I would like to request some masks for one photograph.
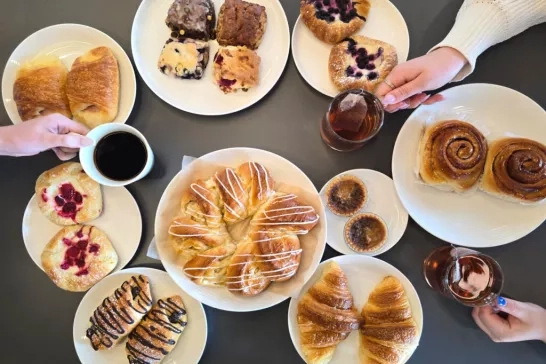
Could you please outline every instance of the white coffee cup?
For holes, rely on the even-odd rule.
[[[151,170],[154,164],[154,154],[149,144],[143,135],[136,129],[126,124],[114,123],[107,123],[99,126],[91,130],[86,136],[94,141],[94,145],[81,148],[79,154],[80,162],[85,172],[94,180],[103,185],[118,187],[127,185],[137,181],[145,177]],[[106,136],[115,132],[126,132],[137,136],[142,142],[146,148],[147,152],[147,160],[143,169],[138,175],[131,179],[121,181],[117,180],[113,180],[103,175],[98,169],[96,165],[94,156],[97,143]]]

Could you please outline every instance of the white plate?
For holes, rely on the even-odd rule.
[[[202,305],[178,287],[164,271],[148,268],[130,268],[119,272],[104,279],[85,294],[75,314],[73,329],[73,338],[76,351],[82,364],[124,364],[128,363],[125,351],[126,338],[115,347],[108,351],[94,351],[85,335],[91,315],[107,296],[111,295],[126,280],[136,274],[145,275],[149,278],[154,304],[158,299],[174,295],[181,295],[187,313],[188,323],[173,351],[163,360],[164,364],[175,364],[179,363],[190,364],[198,363],[205,348],[207,337],[207,319]]]
[[[332,213],[327,207],[326,188],[333,178],[325,184],[320,192],[321,198],[326,208],[327,232],[327,244],[337,251],[342,254],[359,254],[373,256],[377,256],[391,249],[401,238],[406,230],[408,219],[408,214],[398,197],[391,178],[377,171],[365,169],[356,169],[344,172],[334,178],[343,175],[351,175],[356,177],[363,181],[366,186],[368,193],[368,200],[366,204],[358,213],[367,212],[374,213],[382,218],[388,229],[388,240],[382,248],[374,252],[364,253],[358,253],[351,249],[346,243],[344,237],[344,231],[346,223],[350,218],[338,216]]]
[[[390,275],[400,280],[408,297],[414,318],[418,328],[419,335],[418,340],[420,340],[423,326],[423,313],[419,296],[411,283],[399,270],[384,261],[371,257],[359,255],[347,255],[332,258],[321,263],[314,275],[305,286],[299,297],[291,299],[288,314],[288,323],[290,335],[293,343],[300,356],[305,360],[300,347],[300,336],[297,321],[297,304],[307,291],[319,278],[325,265],[332,260],[337,262],[348,278],[350,290],[354,299],[355,306],[360,313],[374,287],[385,277]],[[354,331],[343,341],[337,347],[330,364],[345,364],[360,363],[359,356],[359,347],[360,343],[358,331]],[[405,363],[411,356],[410,355],[401,364]]]
[[[176,175],[165,190],[158,206],[155,223],[155,234],[158,252],[166,271],[170,274],[174,281],[193,297],[206,305],[223,310],[237,312],[243,312],[260,310],[273,306],[298,293],[301,288],[312,275],[319,264],[324,251],[326,238],[326,224],[324,220],[325,212],[317,190],[313,184],[299,168],[287,160],[275,154],[263,150],[247,148],[231,148],[213,152],[199,158],[194,161]],[[188,188],[193,181],[199,178],[210,178],[219,167],[236,167],[248,161],[253,161],[263,164],[269,171],[276,184],[276,190],[286,192],[294,192],[306,203],[314,207],[320,217],[319,223],[306,235],[300,235],[300,240],[303,250],[302,259],[297,273],[289,280],[285,282],[271,284],[265,291],[256,296],[248,297],[232,294],[224,286],[216,288],[196,285],[184,275],[182,268],[177,263],[177,258],[168,241],[168,229],[171,221],[176,215],[180,208],[180,200],[184,191]]]
[[[136,94],[136,83],[134,70],[126,53],[116,41],[106,34],[92,27],[76,24],[58,24],[40,30],[32,34],[20,43],[11,55],[7,62],[2,79],[2,96],[7,113],[14,124],[20,123],[21,119],[18,113],[16,105],[13,99],[13,87],[18,69],[23,62],[31,59],[40,54],[51,54],[59,56],[69,71],[75,59],[91,49],[100,46],[105,46],[111,49],[119,64],[120,76],[120,87],[119,110],[114,122],[125,123],[130,115],[134,105]]]
[[[201,80],[186,80],[176,79],[163,74],[158,69],[157,64],[161,51],[171,32],[165,23],[168,10],[174,0],[143,0],[136,14],[132,29],[132,49],[135,63],[143,79],[153,92],[166,102],[181,110],[195,114],[204,115],[222,115],[237,112],[254,104],[264,97],[274,86],[281,76],[286,64],[289,52],[290,36],[288,22],[282,6],[278,0],[252,0],[252,2],[265,6],[267,14],[267,27],[261,43],[256,52],[261,58],[259,85],[246,92],[238,92],[226,95],[213,82],[213,59],[218,47],[217,41],[210,41],[210,59]],[[213,0],[217,15],[223,0]]]
[[[299,16],[294,26],[292,37],[292,52],[294,60],[300,74],[313,88],[327,96],[334,97],[340,92],[330,80],[328,69],[329,56],[332,46],[317,39],[305,25]],[[394,4],[387,0],[371,0],[372,7],[366,23],[362,29],[355,34],[374,38],[389,43],[397,49],[399,63],[405,62],[408,58],[410,41],[408,29],[405,20]]]
[[[392,170],[395,187],[402,202],[413,219],[426,230],[433,235],[448,242],[459,245],[478,248],[492,247],[512,242],[528,234],[540,225],[546,218],[546,204],[527,206],[498,199],[480,191],[467,196],[441,191],[418,182],[415,172],[417,161],[418,147],[422,133],[424,120],[435,115],[441,120],[464,117],[466,121],[477,124],[480,129],[485,129],[487,140],[493,140],[509,133],[533,139],[546,144],[546,112],[530,98],[516,91],[500,86],[488,84],[470,84],[451,88],[443,92],[446,100],[431,106],[418,107],[404,124],[397,138],[393,153]]]
[[[103,211],[100,217],[86,224],[96,226],[107,235],[118,255],[118,263],[113,272],[120,270],[127,265],[137,251],[141,239],[142,229],[142,220],[139,208],[133,197],[125,187],[113,187],[101,186],[103,195]],[[39,208],[35,193],[30,200],[25,210],[22,223],[22,229],[24,242],[29,254],[38,267],[43,270],[41,262],[41,254],[44,248],[53,236],[64,227],[52,222],[42,214]]]

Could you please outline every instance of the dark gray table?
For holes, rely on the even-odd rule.
[[[183,154],[198,156],[217,149],[239,146],[262,148],[286,157],[300,167],[319,188],[333,175],[352,168],[371,168],[390,175],[392,150],[400,127],[410,112],[388,115],[380,137],[362,150],[348,154],[333,152],[320,141],[318,123],[330,100],[308,86],[302,79],[290,57],[283,77],[268,96],[252,108],[236,114],[220,118],[194,116],[170,107],[151,92],[139,76],[136,105],[129,122],[146,136],[156,154],[157,164],[150,177],[129,187],[143,213],[144,229],[140,249],[129,267],[142,266],[161,268],[161,264],[146,257],[146,250],[153,235],[154,215],[163,190],[179,169]],[[78,363],[71,336],[75,311],[83,295],[61,291],[35,265],[27,254],[21,235],[21,220],[26,204],[33,193],[36,176],[60,162],[50,152],[31,158],[0,158],[0,221],[2,261],[0,265],[2,325],[0,363]],[[409,363],[546,363],[546,345],[538,343],[495,344],[474,325],[469,309],[429,291],[421,275],[421,264],[428,252],[443,243],[411,221],[400,243],[380,258],[398,267],[414,284],[420,296],[424,312],[424,329],[420,345]],[[0,7],[0,65],[4,65],[13,49],[27,36],[43,27],[59,23],[79,23],[98,28],[116,39],[131,57],[130,36],[132,22],[139,0],[56,0],[5,0]],[[302,363],[289,337],[287,322],[288,301],[269,309],[253,313],[231,313],[205,307],[209,324],[209,338],[201,363]],[[477,69],[465,82],[486,82],[500,84],[520,91],[546,107],[544,66],[546,62],[546,23],[488,51],[480,58]],[[506,274],[505,291],[512,296],[546,306],[546,290],[543,279],[546,274],[546,229],[544,225],[519,242],[485,251],[500,262]],[[411,39],[410,58],[422,55],[449,31],[462,0],[427,0],[411,1],[393,0],[407,21]],[[298,15],[298,0],[282,0],[291,28]],[[8,125],[10,121],[2,107],[0,125]],[[338,255],[328,246],[323,259]]]

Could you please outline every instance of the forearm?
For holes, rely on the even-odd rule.
[[[2,127],[0,127],[0,156],[11,155],[10,150],[10,146],[12,143],[9,130],[10,127],[6,126]]]
[[[461,80],[473,71],[478,56],[490,47],[514,36],[535,25],[546,21],[546,0],[492,0],[488,1],[478,0],[465,0],[457,16],[454,26],[446,38],[430,51],[442,47],[450,47],[456,49],[466,57],[468,63],[454,80]]]

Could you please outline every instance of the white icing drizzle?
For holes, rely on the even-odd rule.
[[[219,231],[212,227],[202,226],[204,225],[183,224],[177,221],[173,221],[169,228],[169,234],[180,237],[190,237],[213,236],[223,236],[229,234],[226,232]],[[204,232],[200,234],[178,234],[173,232],[172,229],[176,227],[188,227],[199,230]]]
[[[228,189],[226,185],[222,182],[218,176],[218,173],[214,174],[217,181],[229,196],[234,199],[237,204],[245,211],[247,210],[244,205],[237,195],[234,184],[232,179],[235,179],[238,189],[244,193],[246,193],[243,188],[241,184],[240,180],[233,170],[230,168],[226,168],[226,175],[229,185],[230,189]],[[237,218],[242,218],[231,206],[224,202],[224,207],[232,214]]]
[[[306,221],[267,222],[263,223],[262,221],[274,219],[287,216],[302,215],[314,212],[314,208],[311,206],[295,206],[283,208],[265,210],[262,214],[266,217],[260,218],[254,218],[251,223],[255,225],[281,226],[282,225],[300,225],[313,224],[319,220],[319,216],[317,214],[315,219]],[[280,203],[297,198],[298,197],[292,194],[275,197],[271,202],[271,206],[276,202]],[[306,234],[309,230],[302,230],[297,232],[300,234]],[[275,212],[282,212],[279,214],[270,214]]]
[[[203,191],[208,191],[206,188],[198,184],[194,183],[192,183],[190,187],[191,187],[192,191],[199,196],[208,203],[215,209],[219,211],[220,211],[220,208],[213,203],[213,202],[206,198],[204,194],[197,190],[199,189]],[[191,212],[203,216],[215,218],[221,218],[221,214],[213,215],[206,214],[202,212],[198,211],[192,210],[189,211]]]
[[[251,178],[254,179],[254,170],[256,170],[256,177],[258,180],[259,185],[258,198],[261,200],[263,197],[263,191],[264,193],[262,182],[260,169],[256,163],[252,161],[253,162],[248,162],[251,172]],[[262,165],[263,171],[264,169],[266,188],[266,193],[269,193],[270,189],[269,182],[269,177],[267,169],[266,169]]]

